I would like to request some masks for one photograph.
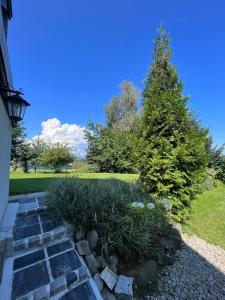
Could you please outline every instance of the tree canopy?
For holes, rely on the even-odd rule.
[[[184,208],[190,205],[190,201],[198,190],[200,184],[204,177],[204,171],[207,164],[207,158],[206,148],[208,131],[202,128],[190,112],[186,105],[188,98],[183,95],[183,85],[179,78],[175,66],[170,63],[172,52],[169,43],[169,37],[166,31],[161,27],[154,44],[153,61],[149,73],[145,81],[145,85],[143,93],[142,137],[140,151],[140,178],[145,189],[161,198],[167,197],[173,201],[173,211],[177,218],[183,218],[178,213]]]

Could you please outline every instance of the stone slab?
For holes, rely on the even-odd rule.
[[[39,223],[39,219],[37,215],[32,215],[34,216],[28,216],[20,218],[17,218],[16,220],[15,227],[18,228],[26,226],[33,225]]]
[[[57,218],[55,219],[53,221],[53,219],[47,222],[42,223],[42,228],[43,232],[47,232],[55,229],[58,227],[63,226],[63,222],[61,218]]]
[[[19,204],[32,203],[36,202],[36,198],[23,198],[19,200]]]
[[[26,238],[32,236],[40,234],[41,232],[40,224],[36,224],[32,225],[23,227],[16,228],[15,231],[14,236],[14,240],[18,240]]]
[[[61,252],[62,252],[69,249],[73,247],[71,242],[70,240],[66,240],[66,241],[61,242],[48,247],[47,248],[47,252],[49,257]]]
[[[60,298],[58,299],[63,300],[73,300],[77,299],[82,300],[97,300],[97,299],[89,282],[89,281],[86,282],[76,287],[70,291]]]
[[[53,277],[54,278],[56,278],[62,275],[79,268],[81,265],[81,263],[77,255],[74,250],[71,250],[56,256],[49,259],[51,269]]]
[[[133,277],[129,277],[121,275],[118,278],[114,291],[116,296],[118,300],[132,300],[133,298],[133,289],[132,287],[134,279]]]
[[[49,276],[47,268],[46,262],[43,262],[36,264],[15,273],[14,274],[13,278],[12,291],[12,299],[16,299],[17,297],[25,295],[33,290],[37,289],[37,288],[47,284],[50,282]]]
[[[43,249],[36,251],[26,255],[20,257],[15,259],[13,263],[13,270],[15,270],[28,266],[37,262],[45,259],[45,254]]]
[[[107,267],[105,267],[105,269],[101,272],[100,276],[101,278],[106,284],[110,290],[114,290],[113,289],[117,281],[117,275],[111,270]]]

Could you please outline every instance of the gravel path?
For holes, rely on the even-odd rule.
[[[161,293],[157,296],[152,296],[148,299],[155,300],[168,300],[172,299],[181,300],[196,300],[203,299],[212,300],[216,299],[221,300],[225,299],[225,251],[218,247],[209,244],[203,240],[195,236],[183,235],[184,244],[181,250],[177,252],[177,258],[175,262],[172,266],[168,266],[164,268],[161,274],[160,289]]]

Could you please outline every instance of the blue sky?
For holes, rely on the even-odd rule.
[[[69,0],[65,1],[53,0],[44,1],[40,0],[13,0],[13,7],[14,17],[10,23],[8,42],[15,87],[22,87],[26,98],[32,105],[27,112],[25,119],[25,125],[31,137],[41,132],[41,122],[55,117],[63,123],[78,124],[85,127],[88,119],[103,122],[104,116],[103,105],[108,102],[113,94],[118,94],[118,85],[123,80],[130,80],[141,89],[150,64],[153,42],[156,35],[156,29],[161,22],[169,32],[174,55],[173,60],[177,67],[181,79],[184,83],[185,88],[184,93],[190,96],[189,106],[200,118],[204,126],[209,127],[215,143],[219,145],[225,141],[225,0],[204,1],[200,0],[157,0],[152,1],[148,0]]]

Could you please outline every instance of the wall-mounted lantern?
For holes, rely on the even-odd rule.
[[[11,118],[12,126],[16,128],[17,122],[23,120],[26,109],[26,107],[30,106],[30,104],[20,96],[24,94],[22,92],[13,90],[6,88],[0,88],[0,92],[8,92],[12,95],[8,96],[3,96],[3,98],[10,120]]]

